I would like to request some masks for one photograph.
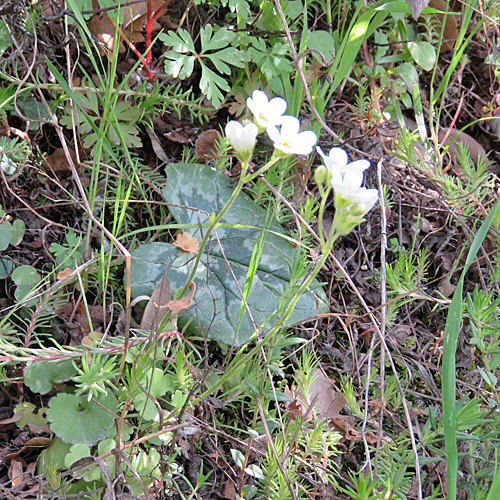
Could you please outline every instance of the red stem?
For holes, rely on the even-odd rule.
[[[156,16],[153,15],[152,6],[152,0],[147,0],[147,17],[146,34],[146,38],[147,52],[145,57],[146,65],[146,72],[150,83],[154,83],[154,76],[151,71],[152,63],[152,53],[151,49],[152,43],[152,33],[153,23]]]

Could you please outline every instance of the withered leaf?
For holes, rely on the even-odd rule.
[[[145,330],[156,329],[161,323],[169,311],[179,311],[190,307],[197,286],[193,283],[189,284],[190,292],[187,297],[177,300],[170,300],[170,282],[166,276],[154,290],[144,312],[140,327]]]
[[[211,129],[201,133],[198,137],[195,142],[195,148],[196,156],[200,159],[213,158],[215,154],[215,144],[219,137],[219,131]]]
[[[199,241],[188,232],[183,232],[185,233],[178,234],[176,238],[176,242],[173,244],[185,252],[190,253],[194,253],[198,252],[199,248]]]

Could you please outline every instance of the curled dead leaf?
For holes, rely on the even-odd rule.
[[[195,282],[191,282],[189,286],[190,290],[191,290],[188,296],[182,299],[169,301],[167,305],[168,308],[173,311],[178,311],[186,309],[190,307],[196,288]]]
[[[195,142],[196,155],[199,159],[214,158],[216,150],[215,145],[216,142],[219,138],[219,131],[211,129],[203,132],[199,135]]]
[[[189,285],[190,291],[189,295],[179,300],[170,300],[170,282],[166,276],[155,289],[144,311],[141,323],[140,328],[145,330],[156,329],[162,322],[168,312],[174,311],[178,311],[189,308],[195,292],[196,286],[193,282]]]
[[[311,385],[309,394],[303,394],[300,390],[297,385],[293,385],[291,390],[284,389],[286,394],[295,400],[285,404],[286,409],[293,415],[303,417],[307,412],[310,406],[314,404],[314,410],[319,418],[330,419],[337,416],[347,401],[341,393],[336,393],[333,387],[333,382],[325,375],[323,371],[317,368],[314,373],[314,380]],[[309,412],[309,417],[312,418],[312,412]]]
[[[63,148],[57,148],[50,156],[46,156],[45,159],[47,166],[46,170],[62,175],[69,174],[71,173],[71,168],[67,157]],[[73,163],[76,164],[76,159],[72,152],[70,152]]]
[[[185,252],[192,253],[198,252],[199,248],[199,241],[189,233],[185,232],[177,235],[176,240],[177,241],[173,244]]]
[[[63,281],[67,279],[72,275],[73,271],[71,268],[66,268],[65,270],[61,271],[57,274],[57,279],[61,281]]]

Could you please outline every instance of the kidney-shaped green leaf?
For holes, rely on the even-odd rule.
[[[241,346],[263,325],[268,328],[275,324],[280,292],[289,285],[290,269],[296,251],[280,225],[275,220],[269,223],[266,211],[242,193],[221,220],[229,226],[216,229],[220,244],[215,237],[209,243],[198,267],[194,280],[197,286],[194,302],[194,309],[181,316],[180,323],[184,323],[196,313],[194,324],[208,337],[231,345]],[[168,183],[162,194],[168,202],[174,204],[170,209],[178,224],[206,223],[211,213],[220,211],[232,193],[228,178],[222,172],[215,172],[203,165],[183,164],[172,164],[167,167]],[[141,246],[132,252],[131,284],[133,296],[150,295],[165,273],[170,280],[172,292],[183,287],[192,269],[194,256],[168,243],[152,243]],[[327,310],[326,295],[316,281],[313,285],[314,290],[303,295],[298,302],[287,324],[300,322]],[[244,289],[254,249],[262,235],[266,231],[264,245],[248,298],[248,304],[252,318],[245,309],[242,314],[240,289]],[[201,229],[197,228],[185,229],[201,241]]]

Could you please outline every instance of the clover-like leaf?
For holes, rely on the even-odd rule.
[[[142,146],[142,142],[139,136],[139,131],[136,125],[127,123],[119,122],[120,131],[121,135],[125,144],[129,147],[133,147],[138,148]],[[109,130],[109,137],[112,142],[117,145],[121,144],[121,140],[113,126]]]
[[[126,469],[125,476],[130,486],[133,495],[137,497],[144,494],[144,484],[160,478],[162,475],[159,465],[161,456],[155,448],[151,447],[147,451],[141,450],[130,459],[131,467]],[[143,476],[141,485],[135,473]]]
[[[176,78],[184,79],[189,77],[193,72],[194,68],[195,56],[190,56],[183,54],[173,52],[171,53],[166,53],[165,56],[166,57],[165,64],[165,72],[171,75]]]
[[[159,39],[167,46],[171,47],[173,51],[181,53],[194,52],[196,51],[192,38],[188,31],[179,28],[178,33],[171,31],[167,33],[163,33],[159,35]]]
[[[254,47],[249,47],[249,53],[253,55],[255,61],[261,72],[265,75],[268,80],[283,73],[289,73],[293,70],[289,57],[289,48],[287,44],[276,43],[270,49],[262,39],[255,39],[253,42]]]
[[[196,304],[196,324],[210,338],[229,344],[241,345],[247,342],[254,333],[255,328],[247,312],[241,308],[241,291],[245,287],[254,249],[266,227],[265,242],[251,286],[247,303],[256,325],[274,326],[281,291],[289,285],[290,270],[296,251],[278,222],[267,222],[267,212],[244,195],[240,195],[222,220],[224,227],[217,228],[217,234],[225,254],[223,254],[216,239],[210,242],[203,254],[194,279],[197,288],[194,300]],[[190,231],[197,239],[202,239],[198,225],[198,216],[202,223],[207,221],[206,213],[215,213],[223,207],[232,193],[227,177],[221,172],[214,172],[207,166],[187,164],[172,164],[167,166],[168,183],[162,194],[168,202],[177,205],[171,207],[172,214],[179,224],[194,224]],[[132,252],[132,296],[150,295],[163,278],[165,270],[170,281],[172,293],[184,286],[193,266],[193,256],[168,243],[152,243],[141,246]],[[323,290],[316,281],[312,290],[301,296],[287,324],[299,322],[327,310],[327,301]],[[189,310],[178,319],[181,325],[187,322],[193,315]],[[231,264],[230,270],[225,259]]]
[[[24,221],[20,219],[17,219],[13,221],[12,225],[10,241],[10,244],[14,246],[18,245],[22,240],[24,236],[25,232],[25,225]]]
[[[6,258],[0,258],[0,279],[4,279],[8,277],[11,274],[15,267],[14,263],[10,260]]]
[[[212,102],[215,107],[219,107],[223,99],[223,95],[219,89],[229,92],[230,88],[226,80],[218,75],[202,63],[202,75],[200,81],[200,89]]]
[[[109,391],[107,395],[102,394],[97,398],[97,402],[73,395],[61,393],[51,399],[47,413],[47,417],[50,423],[51,430],[66,443],[74,444],[81,443],[92,446],[105,439],[116,437],[116,431],[114,424],[115,419],[112,414],[118,411],[118,401]]]

